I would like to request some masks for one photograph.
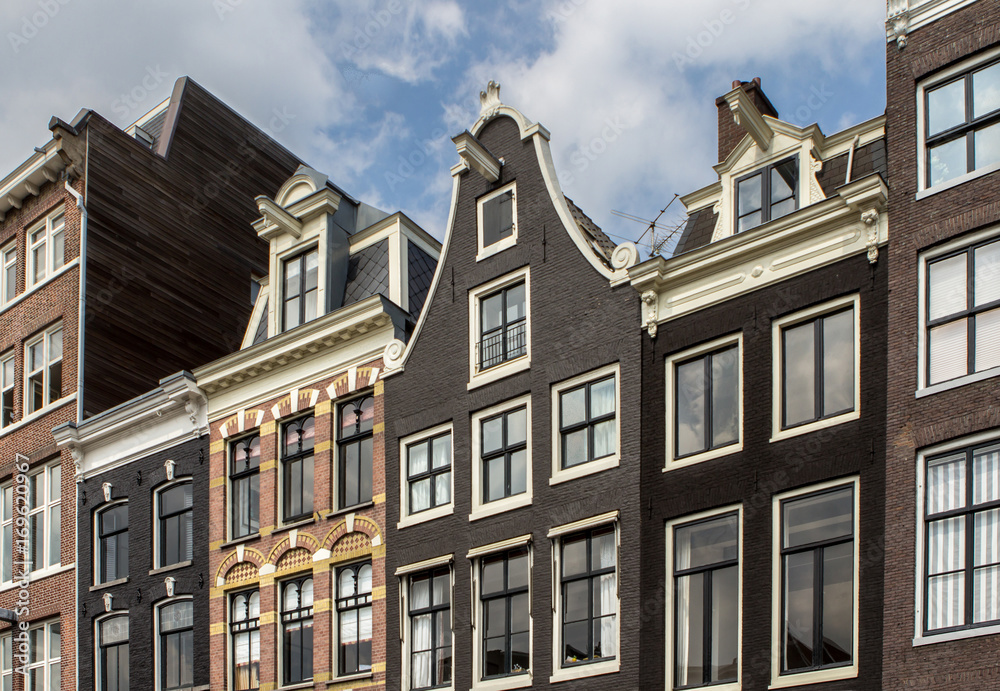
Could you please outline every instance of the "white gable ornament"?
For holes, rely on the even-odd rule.
[[[111,501],[112,493],[112,483],[108,482],[104,482],[102,485],[102,490],[105,502]]]
[[[175,476],[175,472],[176,462],[170,459],[166,459],[165,464],[166,477],[168,481],[173,481]]]
[[[487,85],[486,90],[480,92],[481,109],[480,118],[489,119],[495,115],[499,108],[503,105],[499,96],[500,86],[497,82],[490,80]]]

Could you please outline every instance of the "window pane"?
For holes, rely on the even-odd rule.
[[[482,594],[487,595],[504,590],[504,559],[501,557],[491,557],[484,560],[482,570]]]
[[[193,626],[193,604],[189,601],[184,601],[163,607],[160,611],[160,631],[167,632]]]
[[[933,575],[957,571],[965,568],[965,530],[966,520],[964,515],[952,518],[935,521],[928,524],[928,574]]]
[[[977,449],[974,453],[973,461],[974,473],[974,503],[979,504],[1000,499],[1000,446],[992,446],[987,448]]]
[[[1000,108],[1000,62],[972,74],[973,86],[973,117],[977,118]]]
[[[784,410],[785,426],[791,426],[815,419],[817,417],[815,409],[815,327],[813,321],[802,325],[786,329],[783,333],[783,358]]]
[[[699,359],[677,366],[676,370],[677,444],[677,455],[685,455],[706,449],[705,436],[705,388],[704,359]]]
[[[508,588],[512,589],[524,587],[528,586],[529,567],[527,550],[522,550],[515,552],[511,552],[508,561]]]
[[[824,389],[823,415],[827,416],[854,409],[854,311],[850,310],[824,318],[823,328],[824,343],[823,347]]]
[[[431,491],[431,479],[428,477],[411,483],[410,493],[410,512],[418,512],[430,508],[431,504],[430,489]]]
[[[737,679],[739,652],[738,642],[739,620],[739,579],[737,566],[712,572],[712,644],[711,657],[712,663],[710,681],[715,682],[733,681]]]
[[[585,387],[579,387],[570,391],[561,394],[561,414],[562,418],[561,425],[565,427],[583,422],[586,418],[585,401]]]
[[[712,358],[712,384],[713,448],[738,441],[739,426],[738,387],[738,348],[730,348],[720,353],[716,353]]]
[[[496,416],[498,417],[483,421],[481,426],[482,430],[482,445],[484,454],[489,454],[503,448],[503,416]]]
[[[853,543],[845,543],[823,549],[823,642],[822,665],[850,662],[853,656],[853,612],[854,596]]]
[[[562,560],[562,575],[565,577],[581,574],[587,572],[587,540],[585,535],[580,535],[563,541]]]
[[[49,468],[49,502],[59,501],[61,497],[61,466],[56,465]],[[125,506],[120,509],[124,515],[125,526],[127,524],[127,516]]]
[[[785,556],[784,591],[783,595],[785,608],[783,624],[785,647],[782,668],[788,670],[813,666],[814,622],[814,551]]]
[[[505,290],[507,306],[506,305],[507,315],[506,313],[508,323],[522,319],[526,316],[525,309],[525,283],[521,283]]]
[[[965,598],[965,577],[964,572],[932,577],[928,579],[928,630],[932,630],[957,626],[964,623]]]
[[[434,483],[435,491],[435,505],[440,506],[451,502],[451,476],[450,471],[437,475]]]
[[[974,131],[974,140],[975,169],[979,169],[1000,162],[1000,124],[995,124],[988,127]]]
[[[770,180],[770,200],[772,205],[787,199],[794,196],[797,182],[797,161],[793,159],[777,164],[771,169]],[[778,218],[781,214],[776,214],[773,206],[772,207],[771,219]]]
[[[760,225],[762,216],[761,211],[757,211],[741,217],[740,216],[738,232],[742,232],[756,227]]]
[[[612,377],[596,383],[590,386],[591,405],[591,409],[590,413],[592,418],[599,417],[615,413],[615,379]]]
[[[450,466],[451,462],[451,433],[434,439],[432,443],[433,451],[433,458],[432,465],[434,469]]]
[[[510,494],[515,495],[520,494],[526,491],[527,475],[527,454],[526,450],[521,450],[511,454],[510,459]]]
[[[305,278],[305,291],[315,290],[318,285],[318,251],[315,250],[305,255],[305,267],[306,271]]]
[[[847,487],[842,489],[788,501],[783,503],[783,547],[791,548],[851,535],[853,531],[853,488]]]
[[[301,265],[300,260],[296,258],[285,263],[285,275],[284,288],[286,298],[299,294],[301,287]]]
[[[927,513],[930,515],[963,507],[966,501],[966,486],[965,473],[966,469],[965,454],[961,453],[957,455],[934,460],[928,463],[927,480]]]
[[[614,567],[616,558],[616,546],[615,533],[613,529],[609,527],[605,532],[592,535],[591,565],[592,569],[597,570]]]
[[[934,147],[930,149],[930,182],[931,186],[946,182],[967,172],[967,158],[966,139],[964,136]]]
[[[975,371],[981,371],[1000,366],[1000,309],[995,309],[988,312],[978,314],[975,318]]]
[[[60,551],[61,545],[60,541],[61,519],[60,504],[49,508],[49,518],[48,535],[49,541],[47,565],[52,566],[60,563]]]
[[[615,453],[616,449],[616,426],[614,420],[608,420],[594,426],[593,434],[594,438],[594,458],[598,459]]]
[[[675,589],[675,686],[699,685],[703,683],[704,669],[703,645],[704,639],[704,574],[699,573],[677,579]]]
[[[507,445],[510,446],[520,444],[526,442],[526,408],[521,408],[506,415],[507,421]]]
[[[486,484],[484,502],[490,502],[503,498],[505,495],[505,458],[501,456],[485,462],[485,476]]]
[[[928,92],[928,135],[931,136],[961,124],[965,122],[965,82],[963,78]]]
[[[1000,566],[991,566],[975,570],[974,577],[973,618],[974,623],[993,621],[1000,619]]]
[[[968,323],[965,318],[930,329],[929,337],[930,371],[930,385],[962,376],[968,374],[968,354],[967,347]]]
[[[979,306],[987,304],[1000,299],[1000,241],[995,241],[976,249],[974,253],[975,273],[975,305]]]
[[[762,178],[761,174],[757,174],[738,183],[738,214],[741,218],[751,212],[756,211],[761,209],[761,186]]]
[[[483,333],[495,330],[501,326],[503,322],[503,293],[497,293],[482,300],[481,304],[482,314],[482,329]]]
[[[588,461],[588,430],[585,428],[563,435],[563,451],[562,464],[564,468],[572,467],[584,463]]]
[[[738,555],[738,520],[736,515],[728,515],[710,520],[676,528],[674,541],[675,569],[682,570],[735,560]]]
[[[423,442],[409,447],[408,446],[409,475],[413,476],[425,472],[428,468],[428,442]]]
[[[1000,563],[1000,508],[976,513],[974,517],[974,566],[988,566]]]

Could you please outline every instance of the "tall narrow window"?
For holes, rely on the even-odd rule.
[[[98,530],[98,583],[103,583],[126,577],[128,573],[128,505],[123,502],[99,512],[97,516]]]
[[[738,209],[737,232],[743,232],[788,214],[797,209],[798,162],[795,157],[768,166],[742,179],[737,182],[737,205]]]
[[[26,344],[26,410],[29,415],[60,399],[62,388],[62,358],[63,334],[61,326],[50,330]]]
[[[739,554],[739,517],[735,512],[672,527],[673,610],[673,681],[672,688],[683,688],[738,681],[740,604],[738,560]]]
[[[780,672],[784,674],[852,664],[855,636],[854,626],[856,565],[854,555],[855,525],[854,484],[782,500],[780,504],[781,536],[781,631]]]
[[[0,304],[5,304],[11,301],[16,296],[17,288],[17,251],[16,244],[12,243],[0,251],[0,264],[2,264],[3,277],[0,280]]]
[[[41,282],[62,266],[64,262],[65,227],[63,214],[61,212],[48,217],[41,225],[28,231],[28,253],[29,261],[27,281],[28,285],[35,285]]]
[[[409,445],[406,448],[408,496],[408,508],[411,515],[451,503],[452,478],[451,474],[452,456],[452,447],[451,430]]]
[[[668,363],[670,381],[672,386],[670,406],[672,414],[672,459],[679,460],[701,453],[738,444],[740,439],[740,367],[739,344],[730,342],[720,347],[708,346],[711,350],[699,352],[695,357],[687,357],[683,354]]]
[[[0,636],[0,690],[5,691],[13,691],[13,675],[14,671],[13,660],[13,636],[8,632],[7,634]]]
[[[513,186],[509,186],[498,193],[492,193],[479,202],[479,207],[481,230],[481,245],[483,249],[491,246],[506,238],[514,236],[515,231],[514,192]]]
[[[611,659],[617,656],[617,612],[618,608],[615,531],[614,526],[605,526],[597,529],[569,536],[562,539],[560,564],[561,568],[562,625],[562,664],[566,666]]]
[[[0,582],[9,584],[13,579],[13,563],[14,559],[13,548],[13,518],[14,514],[13,503],[13,482],[7,482],[0,491],[0,517],[2,517],[2,538],[0,558]]]
[[[33,571],[60,564],[61,494],[61,466],[56,463],[28,475],[28,493],[30,569]]]
[[[483,370],[527,354],[526,312],[526,294],[524,281],[500,290],[481,299],[480,304],[480,326],[479,369]]]
[[[57,691],[62,688],[61,683],[61,645],[60,622],[54,621],[29,628],[28,633],[28,662],[26,666],[25,690],[30,691]]]
[[[318,316],[318,250],[314,249],[284,261],[284,295],[283,330],[289,330],[314,319]]]
[[[259,485],[260,439],[259,435],[253,435],[233,443],[230,447],[230,467],[231,539],[237,539],[259,532]]]
[[[336,603],[338,626],[338,674],[347,675],[372,671],[372,568],[370,563],[361,563],[339,569],[337,573],[337,598]]]
[[[451,579],[449,568],[445,567],[413,576],[409,578],[410,662],[410,690],[427,689],[450,684],[452,674]]]
[[[313,511],[314,469],[313,449],[314,445],[314,417],[310,416],[289,422],[283,426],[282,483],[283,487],[282,498],[282,517],[285,522],[292,521],[311,516]]]
[[[99,687],[100,691],[129,691],[129,621],[128,616],[115,616],[98,621],[98,667]]]
[[[193,554],[192,516],[193,512],[192,491],[192,483],[188,481],[170,486],[158,492],[158,511],[159,567],[190,561]]]
[[[560,392],[559,403],[561,449],[561,464],[564,469],[613,455],[617,450],[616,399],[616,377],[613,375]]]
[[[373,434],[375,410],[375,400],[371,395],[342,404],[339,408],[340,425],[338,442],[339,454],[338,480],[339,484],[339,507],[344,508],[372,501],[372,476]]]
[[[283,684],[293,684],[313,679],[313,581],[311,576],[286,582],[282,586],[281,612]]]
[[[522,548],[504,553],[482,557],[480,573],[480,601],[482,620],[482,664],[481,677],[485,679],[510,675],[527,673],[530,667],[529,558],[527,549]]]
[[[169,691],[190,687],[194,682],[194,672],[193,631],[194,627],[193,602],[189,600],[183,600],[160,606],[158,610],[159,675],[161,691]]]
[[[523,406],[486,419],[481,421],[481,457],[483,481],[483,504],[526,492],[527,483],[527,408]]]
[[[15,372],[15,360],[13,355],[0,360],[0,428],[13,424],[14,418]]]
[[[255,590],[234,595],[231,602],[230,630],[232,650],[232,659],[233,691],[257,691],[260,686],[260,600],[259,591]]]

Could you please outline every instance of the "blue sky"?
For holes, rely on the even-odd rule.
[[[107,0],[5,0],[0,6],[0,94],[0,176],[5,175],[48,139],[47,123],[52,114],[70,121],[81,107],[91,108],[123,127],[167,96],[177,76],[189,75],[357,197],[388,211],[403,210],[439,238],[443,237],[451,191],[449,169],[458,159],[449,137],[469,127],[479,114],[478,93],[491,78],[502,84],[501,98],[552,131],[551,148],[564,190],[616,240],[637,238],[644,226],[612,215],[612,209],[651,219],[669,200],[712,182],[716,151],[716,97],[729,90],[733,80],[760,77],[765,91],[783,118],[801,126],[815,121],[828,134],[884,112],[884,0],[518,0],[479,2],[448,0],[356,0],[346,1],[182,0],[142,3]],[[679,219],[679,201],[664,216]]]

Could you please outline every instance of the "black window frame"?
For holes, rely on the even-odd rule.
[[[526,279],[523,277],[518,280],[476,298],[479,322],[478,347],[478,371],[483,372],[526,355],[527,351],[528,296]],[[486,301],[498,295],[502,296],[501,314],[502,318],[500,326],[486,332],[483,312]],[[508,306],[507,299],[510,291],[521,286],[524,290],[524,317],[508,322]],[[498,342],[501,351],[499,355],[487,359],[486,354],[490,348],[496,348],[497,344],[488,344],[491,339]],[[509,342],[512,337],[518,341],[518,345],[512,349]]]
[[[320,317],[320,312],[318,300],[319,292],[319,255],[317,246],[313,246],[298,253],[282,261],[282,299],[281,312],[282,332],[292,329],[307,323],[306,314],[307,297],[311,295],[316,301],[316,318]],[[288,267],[294,263],[299,263],[299,291],[292,295],[287,294],[287,275]],[[316,255],[317,267],[317,286],[309,291],[306,288],[307,262],[309,255]],[[298,323],[292,326],[288,326],[285,313],[287,304],[294,299],[298,299]]]
[[[312,516],[315,503],[315,492],[314,487],[310,504],[306,511],[305,492],[305,470],[308,465],[314,465],[309,474],[313,476],[313,483],[315,482],[314,451],[316,424],[315,416],[311,414],[281,424],[282,455],[281,459],[282,489],[281,513],[283,524],[305,519]],[[298,470],[299,492],[298,502],[302,509],[299,513],[288,513],[293,503],[292,490],[293,485],[292,478]],[[298,436],[297,450],[292,453],[287,453],[287,436],[292,429],[296,429]],[[303,432],[308,422],[312,424],[313,435],[307,446],[303,442]]]
[[[338,509],[344,509],[356,506],[362,506],[371,502],[373,497],[374,430],[376,413],[376,405],[374,393],[367,393],[337,406],[337,440],[338,450],[337,469],[338,489],[337,493]],[[347,496],[347,484],[345,479],[353,469],[348,468],[348,449],[357,446],[357,456],[358,494],[356,498]],[[371,401],[372,409],[372,423],[370,428],[362,429],[363,408],[367,401]],[[348,435],[344,434],[344,414],[355,414],[354,431]],[[368,446],[371,455],[366,459],[364,452],[366,440],[372,440]],[[363,482],[367,479],[367,493]]]
[[[481,655],[479,677],[482,681],[529,674],[531,667],[531,606],[530,602],[531,558],[529,548],[525,546],[501,552],[485,555],[480,558],[478,566],[479,585],[478,602],[481,626],[478,643]],[[487,675],[487,603],[494,600],[505,600],[504,667],[502,673]],[[484,593],[484,575],[487,564],[497,561],[503,561],[503,590],[492,592],[488,595]],[[528,633],[528,665],[523,670],[513,671],[512,636]],[[527,595],[528,631],[512,631],[513,612],[512,614],[513,598],[522,594]],[[525,586],[510,587],[509,578],[509,563],[512,558],[522,557],[526,560],[527,580]]]
[[[740,342],[732,341],[694,356],[671,362],[672,371],[673,390],[670,394],[673,400],[673,460],[682,460],[715,450],[739,444],[742,433],[742,395],[740,382],[742,363],[740,356]],[[705,401],[703,408],[704,447],[698,450],[682,454],[679,448],[680,413],[681,409],[678,390],[680,382],[678,372],[679,368],[699,360],[704,360],[704,395]],[[735,351],[736,364],[737,434],[734,440],[720,444],[714,444],[714,395],[713,358],[729,351]]]
[[[557,390],[559,407],[558,414],[559,432],[560,436],[559,463],[560,471],[585,465],[589,463],[616,455],[620,442],[616,423],[615,446],[614,450],[602,456],[594,456],[594,434],[596,426],[602,423],[617,420],[619,404],[618,378],[617,373],[613,372],[577,385]],[[595,417],[591,417],[591,390],[594,385],[605,383],[610,380],[614,385],[614,411]],[[563,425],[563,397],[580,389],[584,389],[584,420],[570,425]],[[567,465],[567,436],[585,429],[587,433],[587,458],[579,463]]]
[[[560,558],[559,581],[561,610],[560,633],[560,657],[556,660],[557,666],[564,668],[576,667],[608,661],[617,659],[618,645],[616,640],[615,655],[596,657],[594,629],[600,619],[612,616],[619,617],[618,607],[613,615],[604,615],[595,617],[593,591],[595,581],[608,574],[615,574],[615,589],[618,589],[618,560],[617,529],[613,523],[562,536],[559,541]],[[587,580],[588,608],[588,659],[567,661],[566,648],[566,626],[577,622],[566,622],[568,607],[568,584]],[[567,542],[582,539],[586,540],[586,571],[570,576],[565,575],[565,547]],[[593,568],[593,548],[594,538],[610,534],[615,546],[613,567]]]
[[[108,651],[115,647],[115,656],[119,663],[116,672],[116,684],[110,688],[118,690],[128,689],[128,683],[125,687],[121,687],[121,664],[124,660],[126,683],[129,677],[129,639],[127,633],[125,640],[107,644],[104,639],[104,624],[120,619],[124,620],[127,628],[129,624],[129,616],[125,611],[97,620],[97,644],[98,656],[97,665],[100,691],[110,691],[108,682],[109,676]]]
[[[453,478],[454,454],[452,430],[447,430],[406,444],[406,467],[407,515],[411,517],[442,506],[447,506],[453,503]],[[429,479],[429,491],[430,503],[425,509],[413,510],[413,483]],[[449,441],[449,465],[433,468],[433,454],[434,442],[447,437]],[[410,470],[410,455],[412,448],[427,445],[427,470],[413,474]],[[446,473],[448,476],[447,480],[449,495],[448,501],[438,504],[436,500],[437,496],[437,484]]]
[[[190,649],[192,654],[191,664],[192,672],[192,683],[195,672],[194,649],[194,604],[192,598],[169,601],[157,605],[158,614],[157,629],[157,644],[159,653],[158,670],[161,691],[174,691],[178,689],[184,689],[191,688],[191,685],[185,684],[169,687],[167,685],[166,651],[168,638],[181,637],[186,634],[191,637]],[[162,612],[169,607],[184,603],[191,608],[191,625],[171,630],[167,632],[163,632],[163,619]]]
[[[480,225],[482,249],[485,250],[490,247],[509,237],[515,236],[516,230],[515,195],[515,186],[506,184],[501,192],[492,191],[479,203],[481,211]],[[502,211],[504,203],[508,205],[510,213],[510,223],[505,227],[504,216]],[[497,221],[495,230],[490,228],[488,224],[494,217]],[[495,215],[489,210],[496,207]]]
[[[361,658],[360,618],[362,609],[372,610],[370,616],[374,617],[373,606],[374,581],[370,581],[373,587],[366,592],[360,591],[360,572],[367,566],[371,579],[374,575],[371,561],[364,561],[337,568],[335,573],[336,596],[335,605],[336,609],[337,653],[336,667],[338,677],[372,672],[371,658],[374,638],[374,628],[372,633],[373,637],[368,643],[368,652],[369,664],[366,669],[362,669]],[[345,657],[345,647],[339,636],[342,618],[353,615],[355,617],[356,629],[358,633],[358,654],[356,668],[349,669]],[[346,595],[340,591],[341,579],[344,573],[351,573],[354,581],[354,592]],[[374,627],[374,619],[371,620]]]
[[[259,475],[260,455],[260,434],[252,434],[230,442],[228,457],[228,474],[230,503],[229,518],[230,538],[236,540],[259,533],[260,525]],[[246,487],[245,491],[248,501],[245,512],[243,506],[237,504],[235,487],[245,483]],[[254,518],[254,507],[252,503],[253,485],[256,479],[257,485],[256,530],[253,528]],[[238,532],[239,520],[245,517],[249,530],[245,532]],[[238,460],[237,453],[240,448],[245,451],[244,457]],[[243,468],[237,470],[237,462],[243,462]],[[256,447],[256,454],[251,452]]]
[[[760,227],[771,221],[788,215],[800,209],[799,184],[801,176],[801,168],[798,154],[782,159],[757,169],[738,178],[734,182],[735,201],[734,208],[734,234],[745,233]],[[740,192],[740,184],[758,175],[761,176],[761,207],[759,211],[761,215],[761,220],[758,224],[740,231],[740,219],[758,211],[752,211],[747,214],[740,215],[739,210]],[[796,173],[795,183],[792,187],[793,193],[791,197],[786,197],[776,202],[771,201],[771,171],[789,162],[793,162]],[[789,212],[780,216],[772,217],[772,207],[788,200],[790,198],[794,200],[794,208]]]
[[[279,608],[279,613],[281,625],[280,630],[281,639],[279,643],[282,665],[282,685],[303,683],[313,679],[315,674],[313,653],[314,647],[314,618],[315,590],[313,590],[313,603],[308,605],[302,605],[302,587],[308,581],[315,587],[313,573],[303,575],[281,582]],[[302,677],[298,679],[291,678],[291,646],[286,629],[287,624],[299,624],[299,631],[309,630],[309,646],[305,646],[304,635],[299,647],[302,654],[299,660],[300,669],[304,671]],[[286,609],[286,589],[292,585],[297,585],[298,602],[296,607],[292,609]],[[304,673],[306,657],[304,651],[309,648],[309,662],[310,672],[307,677]]]
[[[451,571],[450,565],[410,575],[407,584],[409,596],[407,601],[410,636],[409,656],[410,664],[411,691],[422,691],[426,690],[451,686],[453,676],[454,652],[452,643],[453,631],[450,621],[452,616]],[[413,680],[413,658],[417,653],[431,653],[431,684],[427,686],[415,686]],[[414,619],[421,616],[430,616],[431,628],[431,648],[427,650],[415,650],[416,635],[414,625]],[[424,579],[428,580],[428,606],[416,609],[413,606],[413,584]],[[448,600],[444,603],[437,603],[434,599],[434,580],[444,577],[447,581]],[[449,652],[449,665],[447,669],[447,679],[438,679],[438,670],[435,662],[438,652],[447,649]],[[447,612],[448,628],[446,633],[447,645],[435,645],[442,638],[438,622],[442,612]]]
[[[966,172],[939,183],[937,185],[946,185],[963,176],[973,173],[979,169],[975,163],[975,133],[1000,122],[1000,107],[976,118],[973,111],[974,103],[973,74],[988,69],[1000,63],[1000,59],[995,59],[988,62],[972,66],[960,74],[933,84],[923,90],[924,126],[922,134],[923,140],[924,172],[923,189],[932,189],[931,148],[966,137]],[[930,134],[930,97],[933,92],[951,85],[959,81],[964,81],[965,121],[933,135]]]
[[[230,651],[231,657],[229,666],[232,680],[230,688],[236,691],[236,669],[237,665],[236,654],[236,637],[245,634],[252,640],[253,632],[258,632],[258,644],[260,632],[259,599],[259,589],[255,589],[240,591],[230,595],[229,604],[229,611]],[[250,600],[255,593],[258,597],[258,615],[255,619],[250,617]],[[245,618],[237,620],[236,616],[237,608],[237,601],[239,597],[244,597]],[[238,690],[241,691],[259,691],[259,686]],[[260,658],[257,662],[258,668],[258,682],[259,676]],[[252,657],[252,642],[249,649]]]
[[[192,561],[194,549],[193,528],[193,482],[190,477],[172,482],[157,489],[156,495],[157,525],[157,550],[158,558],[157,569]],[[183,487],[185,487],[190,498],[190,504],[179,510],[164,515],[163,502],[163,496],[168,492]],[[180,558],[177,561],[167,562],[168,546],[166,536],[166,523],[176,518],[180,519],[177,532],[178,540],[177,550],[179,558],[187,554],[187,558]],[[186,552],[184,548],[184,522],[183,515],[187,515],[188,526],[187,530],[192,536],[191,543],[187,545],[191,552]]]
[[[526,452],[526,474],[530,475],[530,464],[528,458],[529,450],[527,440],[529,434],[531,421],[529,416],[527,402],[489,416],[478,419],[480,438],[479,461],[482,477],[480,490],[482,494],[481,506],[526,493],[527,489],[512,495],[511,488],[511,463],[513,454],[522,450]],[[500,457],[504,457],[504,492],[502,496],[492,500],[489,499],[489,483],[488,462]],[[501,448],[488,454],[485,451],[485,435],[482,430],[485,424],[498,418],[502,418],[502,434],[503,442]],[[524,411],[526,426],[525,440],[514,444],[508,443],[508,416],[520,411]],[[531,478],[526,478],[526,489]]]
[[[129,572],[128,565],[128,502],[118,502],[109,506],[103,507],[97,511],[96,521],[97,537],[97,583],[101,584],[127,577]],[[119,526],[105,533],[104,523],[106,515],[124,508],[125,526]],[[112,542],[115,544],[115,573],[111,578],[106,572],[107,561],[106,556],[107,545]],[[124,545],[120,544],[123,535]],[[123,566],[125,571],[119,573]]]

